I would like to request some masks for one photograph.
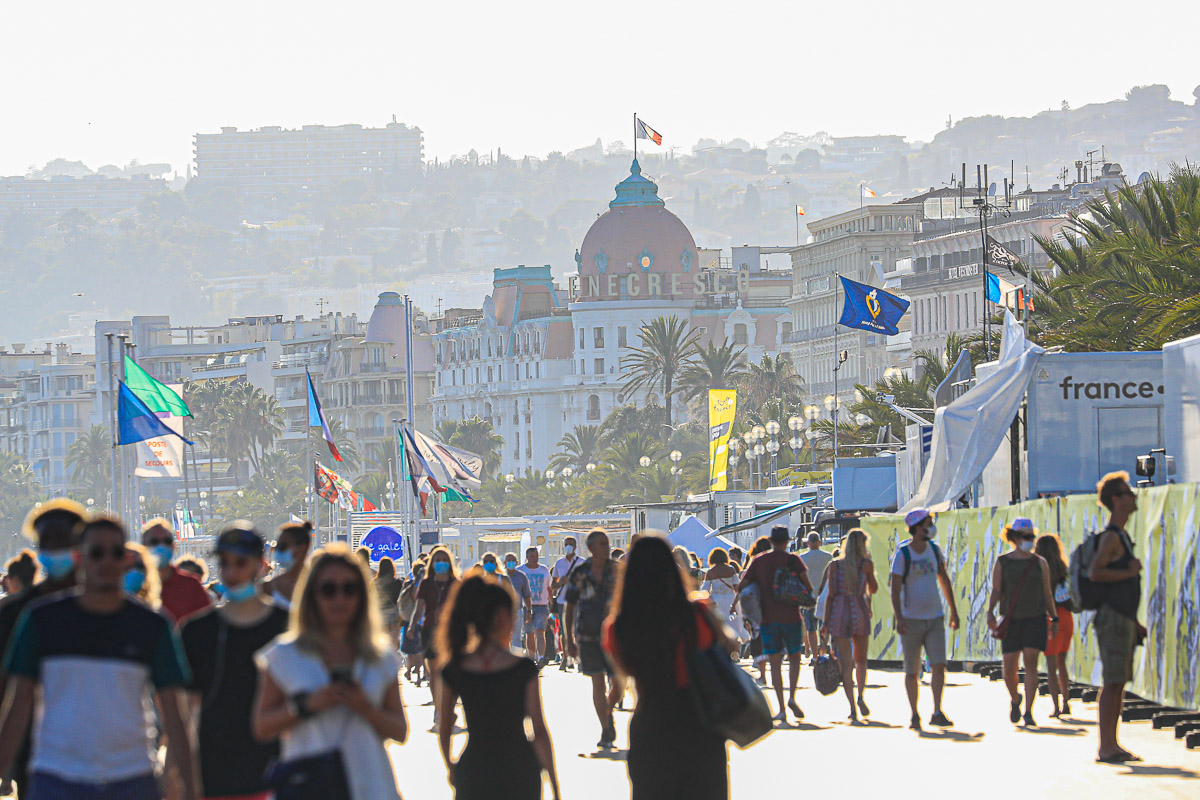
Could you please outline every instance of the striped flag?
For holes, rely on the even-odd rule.
[[[343,460],[337,448],[320,404],[311,375],[306,368],[306,373],[308,392],[308,427],[321,427],[323,436],[326,441],[331,454],[335,460],[339,462]]]
[[[796,205],[796,216],[805,216],[805,211],[801,205]]]
[[[649,139],[658,145],[662,145],[662,136],[656,131],[646,124],[639,118],[637,121],[637,130],[636,134],[638,139]]]
[[[861,191],[863,196],[873,198],[877,197],[876,192],[864,184],[860,184]]]

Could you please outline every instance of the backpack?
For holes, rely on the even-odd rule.
[[[910,571],[912,560],[912,555],[910,550],[911,540],[900,547],[900,552],[904,561],[903,573],[901,577],[901,585],[906,583]],[[940,570],[944,564],[944,560],[939,548],[933,541],[927,541],[934,553],[938,569]]]
[[[772,595],[777,602],[788,606],[812,608],[816,605],[816,601],[807,585],[801,580],[793,565],[789,554],[787,563],[776,570],[772,584]]]
[[[1078,610],[1098,610],[1104,602],[1104,588],[1091,580],[1088,576],[1093,562],[1098,551],[1100,538],[1103,532],[1110,530],[1107,526],[1102,532],[1086,535],[1084,539],[1071,553],[1069,563],[1069,590],[1072,606]]]

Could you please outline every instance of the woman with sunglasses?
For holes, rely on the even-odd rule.
[[[434,706],[434,723],[440,719],[440,710],[437,704],[439,696],[439,679],[435,664],[437,657],[433,637],[439,621],[441,611],[448,599],[452,589],[459,580],[451,553],[445,546],[439,545],[431,551],[426,574],[417,589],[417,602],[413,617],[414,623],[421,620],[421,637],[426,646],[425,665]]]
[[[281,764],[308,757],[340,755],[352,800],[399,800],[393,769],[385,748],[387,740],[405,741],[409,730],[398,682],[399,660],[382,630],[377,599],[366,567],[345,544],[334,543],[317,552],[296,585],[288,632],[257,654],[262,680],[253,718],[253,732],[259,741],[281,740]]]
[[[287,629],[288,612],[259,595],[258,576],[264,560],[265,541],[248,521],[236,521],[218,535],[216,548],[220,579],[225,588],[225,603],[187,618],[181,630],[181,637],[193,677],[189,687],[198,717],[199,760],[205,797],[226,800],[266,800],[269,794],[263,776],[268,764],[279,756],[279,741],[256,742],[251,729],[251,713],[259,681],[254,655]]]
[[[1024,722],[1026,726],[1036,726],[1031,710],[1039,685],[1038,660],[1048,641],[1047,625],[1049,621],[1049,638],[1057,634],[1058,621],[1048,566],[1045,559],[1033,552],[1038,532],[1029,518],[1015,518],[1004,530],[1004,537],[1014,549],[998,557],[992,572],[992,587],[987,606],[987,625],[1001,641],[1003,676],[1010,695],[1010,721],[1015,724],[1022,720],[1018,667],[1023,656],[1025,671]],[[999,605],[1003,621],[998,623],[994,611]]]

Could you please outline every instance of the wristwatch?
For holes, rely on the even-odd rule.
[[[1051,622],[1056,623],[1060,620],[1057,616],[1053,616],[1049,618]]]
[[[312,717],[314,714],[308,706],[309,692],[298,692],[290,697],[288,703],[289,710],[293,715],[299,719],[306,719]]]

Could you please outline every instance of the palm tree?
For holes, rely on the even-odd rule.
[[[549,466],[557,472],[569,465],[578,472],[585,470],[588,464],[597,464],[607,438],[599,425],[576,425],[571,433],[566,434],[556,445],[562,451],[553,457]]]
[[[1033,326],[1042,345],[1060,345],[1074,351],[1160,349],[1165,342],[1200,333],[1200,172],[1190,165],[1172,167],[1168,179],[1154,178],[1137,186],[1126,185],[1089,202],[1067,227],[1065,240],[1037,238],[1055,268],[1053,276],[1033,273],[1032,281],[1040,291]]]
[[[620,358],[622,376],[626,379],[621,393],[627,396],[645,388],[648,395],[661,385],[664,401],[667,425],[673,423],[672,400],[676,376],[688,367],[696,352],[700,334],[697,330],[688,332],[686,323],[676,316],[659,316],[643,326],[640,332],[641,347],[627,347],[630,353]]]
[[[80,435],[69,447],[67,453],[67,465],[71,472],[71,481],[80,496],[99,499],[105,497],[110,488],[111,476],[112,440],[107,425],[92,425],[89,430]]]
[[[711,343],[705,348],[696,350],[695,359],[683,369],[679,377],[680,390],[686,401],[704,395],[711,389],[725,389],[734,388],[739,380],[747,373],[744,357],[746,347],[738,347],[728,340],[720,348]]]
[[[613,440],[605,451],[604,456],[605,463],[613,468],[620,475],[630,475],[642,469],[640,462],[642,457],[648,457],[652,460],[656,459],[660,453],[662,448],[660,442],[655,440],[643,433],[636,431],[631,431]]]
[[[458,428],[458,420],[446,419],[436,425],[434,435],[436,440],[440,442],[447,443],[452,439]]]
[[[920,382],[931,392],[944,381],[950,369],[956,362],[962,350],[970,348],[968,337],[951,331],[947,336],[944,348],[942,352],[926,349],[918,349],[913,352],[913,361],[921,366],[921,373]]]
[[[498,470],[501,459],[501,449],[504,444],[504,438],[495,432],[491,423],[476,415],[468,419],[459,421],[452,436],[445,443],[480,456],[483,461],[483,475],[492,475]]]
[[[805,390],[803,380],[794,371],[790,354],[781,353],[776,356],[764,355],[760,362],[749,366],[747,401],[750,407],[760,406],[771,400],[779,400],[780,406],[790,409],[800,404]],[[780,421],[786,418],[785,414]]]
[[[321,428],[309,428],[309,451],[314,454],[315,459],[324,463],[339,474],[355,474],[362,462],[362,457],[355,441],[346,434],[344,424],[338,419],[331,419],[327,422],[335,445],[343,459],[341,462],[333,462]]]

